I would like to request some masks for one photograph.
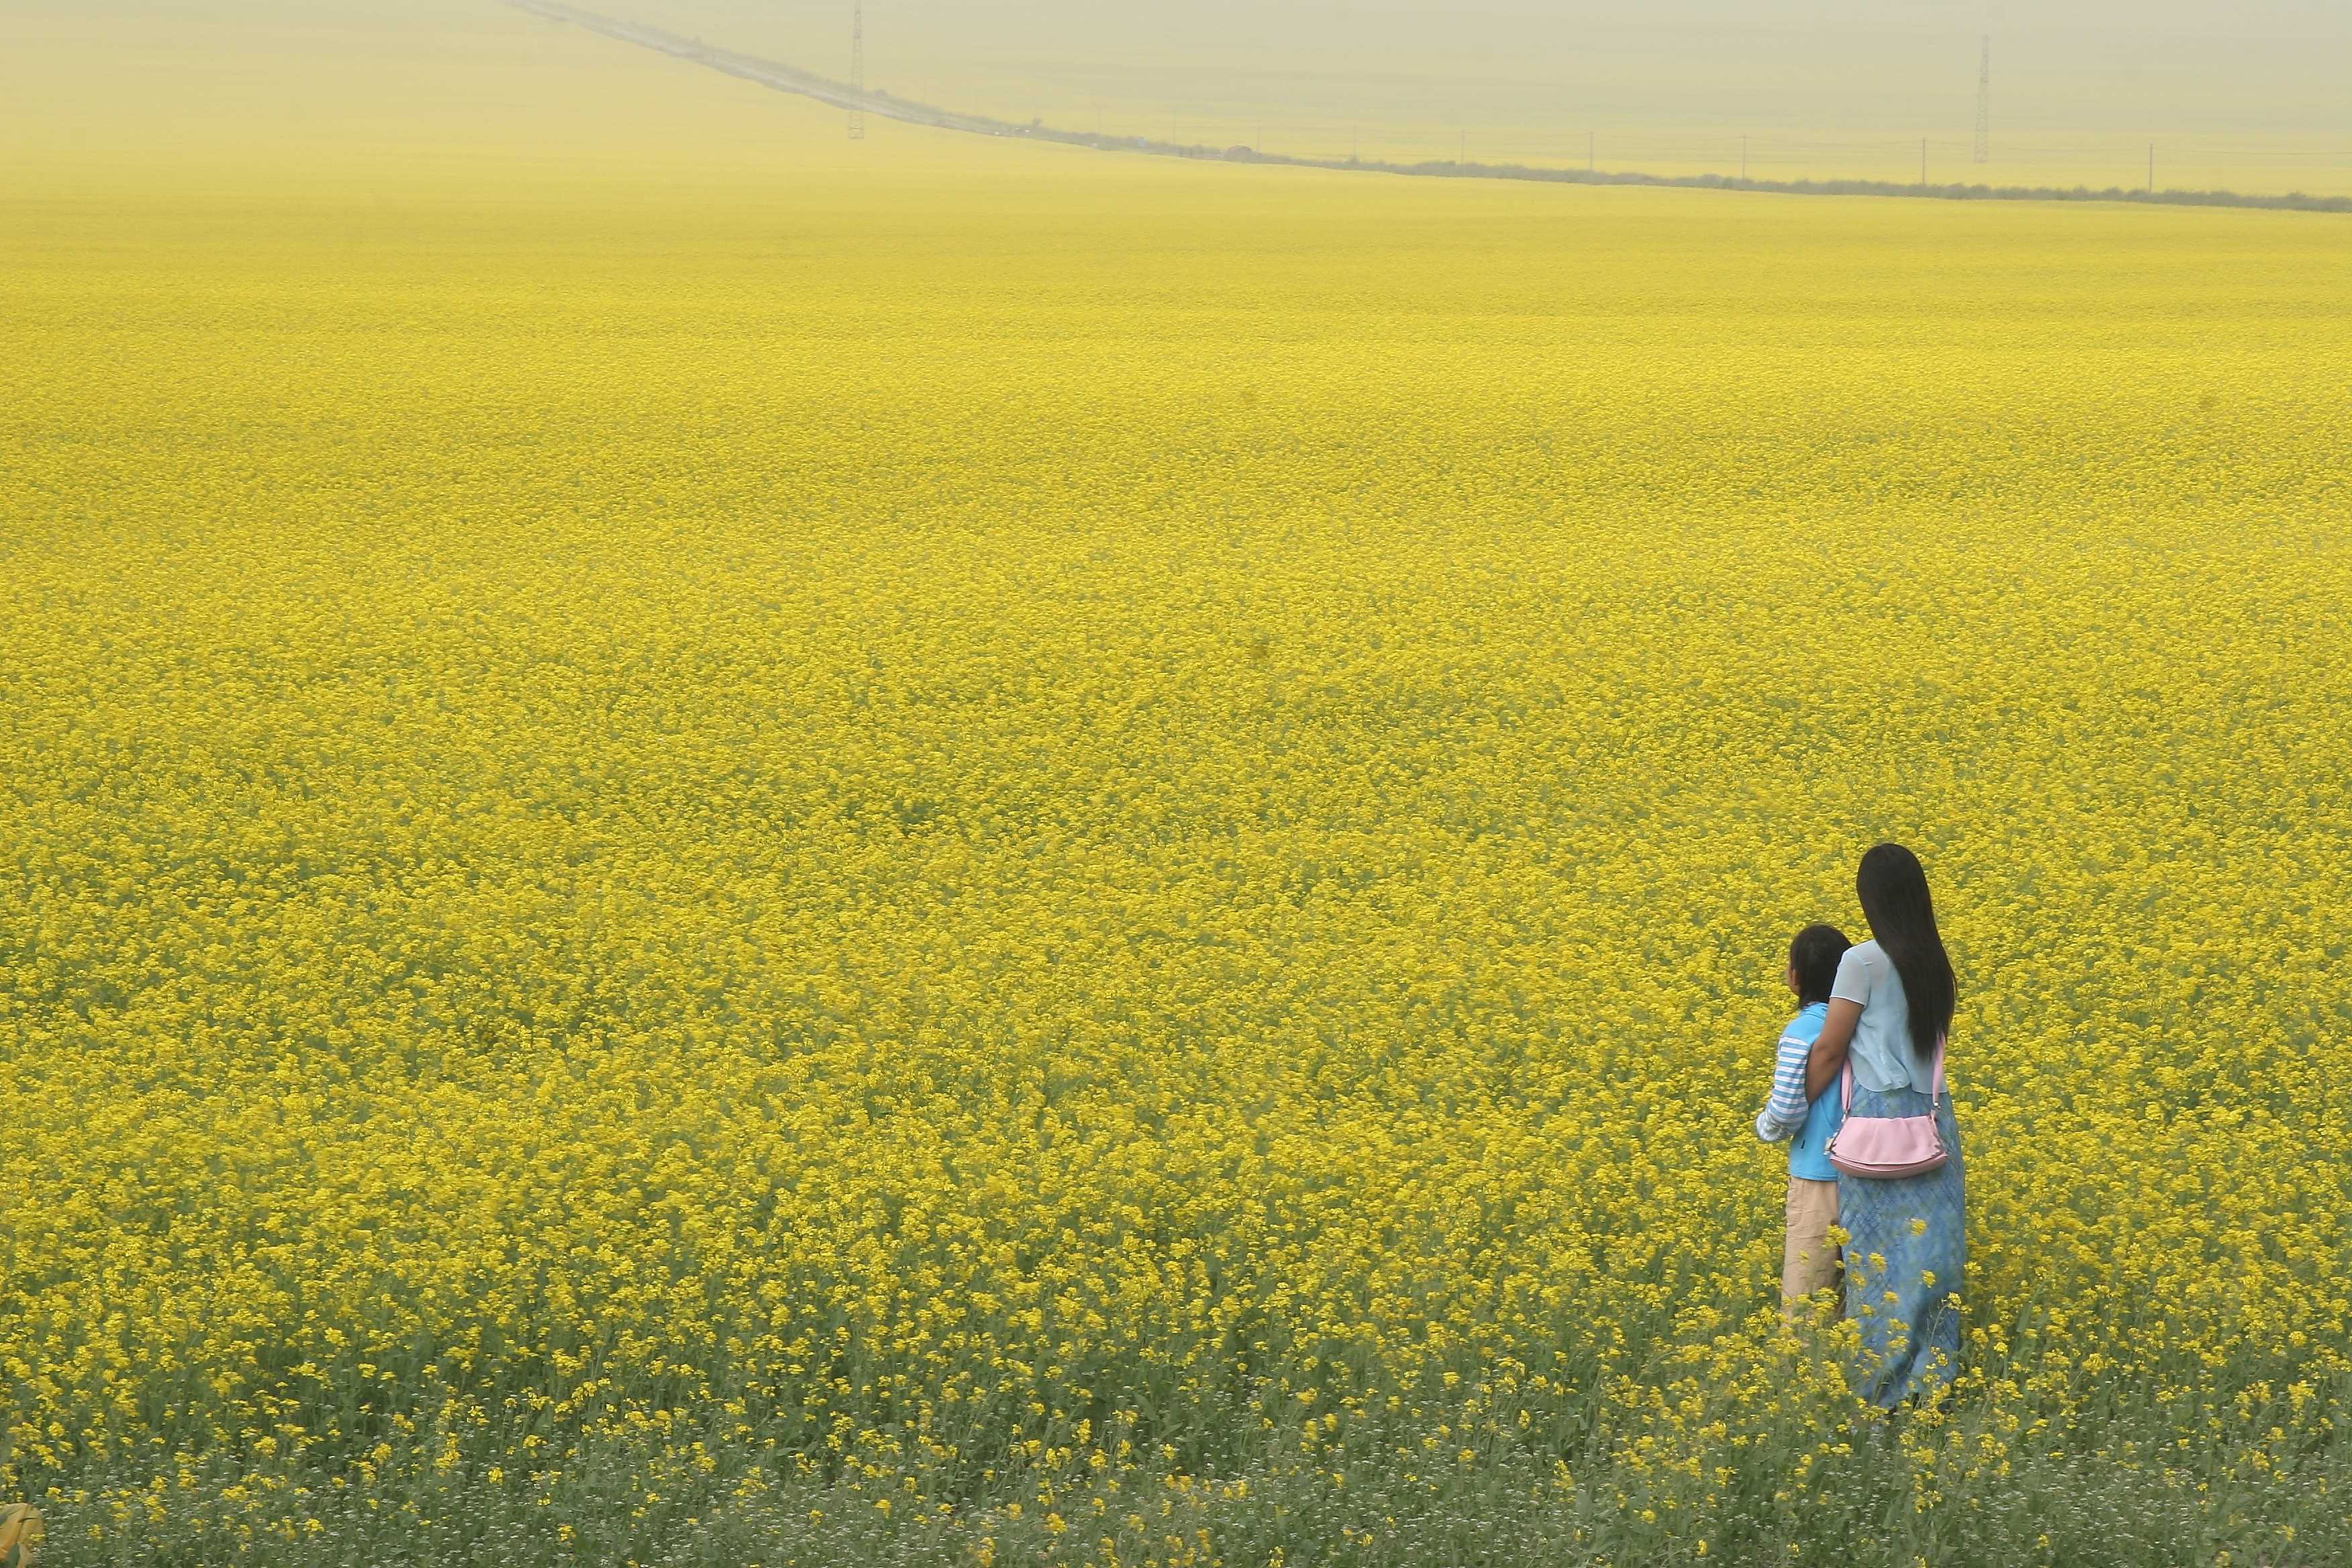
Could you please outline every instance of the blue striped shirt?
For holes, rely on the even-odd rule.
[[[1839,1088],[1834,1082],[1809,1104],[1803,1090],[1810,1051],[1826,1021],[1826,1003],[1808,1004],[1785,1027],[1779,1041],[1769,1099],[1755,1122],[1759,1138],[1769,1143],[1790,1138],[1789,1173],[1808,1180],[1834,1181],[1836,1173],[1827,1160],[1826,1145],[1843,1120]]]

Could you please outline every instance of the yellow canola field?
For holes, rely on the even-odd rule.
[[[2338,217],[1487,187],[1156,163],[880,129],[853,148],[831,115],[500,16],[538,142],[251,163],[184,152],[169,174],[101,158],[1,194],[0,1035],[11,1090],[0,1154],[0,1477],[94,1562],[184,1534],[258,1561],[369,1510],[564,1508],[582,1454],[635,1449],[639,1540],[784,1484],[821,1489],[814,1512],[954,1550],[1207,1562],[1241,1497],[1203,1488],[1282,1454],[1302,1498],[1382,1474],[1387,1508],[1328,1516],[1374,1562],[1407,1497],[1522,1473],[1576,1502],[1562,1553],[1812,1540],[1804,1477],[1848,1459],[1826,1354],[1790,1375],[1775,1325],[1780,1157],[1755,1142],[1790,931],[1825,917],[1861,935],[1851,868],[1882,837],[1927,861],[1961,980],[1952,1071],[1969,1160],[1969,1369],[1949,1415],[1906,1429],[1906,1540],[1967,1540],[2031,1465],[2135,1476],[2240,1552],[2276,1548],[2277,1497],[2340,1520],[2352,1122],[2345,917],[2352,872],[2345,225]]]

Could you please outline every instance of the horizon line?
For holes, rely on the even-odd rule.
[[[1936,200],[2093,201],[2352,214],[2352,196],[2316,196],[2299,192],[2268,195],[2221,190],[1912,183],[1856,178],[1773,180],[1711,174],[1674,175],[1626,170],[1607,171],[1440,159],[1412,163],[1274,153],[1240,144],[1224,147],[1064,130],[1035,121],[1024,124],[900,99],[882,89],[863,89],[790,65],[719,47],[656,26],[613,18],[555,0],[502,0],[503,4],[551,21],[569,24],[779,90],[803,96],[836,108],[929,128],[1162,157],[1427,178],[1475,178],[1539,183],[1723,190],[1783,195],[1899,196]]]

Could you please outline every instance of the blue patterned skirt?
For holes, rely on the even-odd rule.
[[[1849,1237],[1843,1247],[1846,1314],[1859,1327],[1863,1352],[1853,1377],[1859,1395],[1886,1408],[1955,1377],[1960,1343],[1959,1309],[1950,1299],[1963,1289],[1967,1257],[1963,1159],[1949,1091],[1937,1106],[1937,1120],[1949,1159],[1940,1169],[1923,1175],[1886,1181],[1838,1174],[1839,1224]],[[1856,1086],[1850,1115],[1909,1116],[1927,1114],[1930,1098],[1916,1089],[1874,1091]]]

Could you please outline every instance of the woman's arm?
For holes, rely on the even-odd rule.
[[[1810,1050],[1806,1073],[1806,1095],[1809,1100],[1819,1096],[1837,1077],[1845,1063],[1862,1011],[1862,1004],[1843,998],[1831,999],[1822,1029]]]

